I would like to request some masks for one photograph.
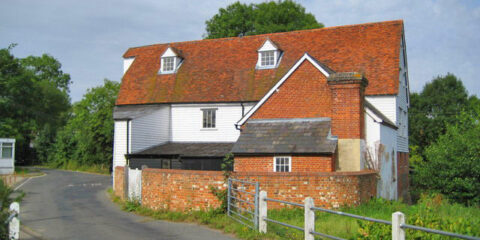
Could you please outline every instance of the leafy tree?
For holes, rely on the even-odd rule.
[[[425,150],[426,161],[420,163],[416,171],[413,179],[416,185],[425,190],[440,192],[455,201],[469,205],[475,205],[480,206],[480,107],[479,103],[469,111],[463,112],[457,119],[457,123],[448,125],[446,133],[438,138],[438,141],[434,143]]]
[[[96,87],[88,90],[81,101],[74,104],[72,112],[66,125],[62,130],[58,132],[55,143],[53,147],[55,149],[54,153],[49,160],[57,167],[64,166],[72,162],[78,165],[90,165],[94,164],[98,165],[109,166],[111,161],[113,148],[113,109],[120,84],[116,82],[105,79],[103,86]]]
[[[418,146],[419,153],[423,155],[425,148],[436,141],[439,136],[445,133],[447,124],[454,124],[457,120],[456,116],[469,107],[468,94],[460,79],[450,73],[445,76],[439,76],[429,83],[425,85],[421,93],[412,93],[410,96],[409,123],[409,137],[410,145]]]
[[[68,94],[68,89],[70,82],[70,76],[61,71],[61,64],[54,58],[45,54],[41,57],[30,56],[24,59],[20,59],[13,56],[10,51],[16,45],[11,45],[7,48],[0,50],[0,136],[5,137],[12,137],[17,139],[16,148],[16,159],[21,162],[30,161],[35,158],[35,153],[30,146],[35,142],[35,149],[40,152],[39,159],[45,159],[44,156],[53,141],[52,136],[54,136],[57,129],[65,123],[65,113],[70,109],[70,100]]]
[[[206,38],[211,39],[215,38],[244,36],[247,35],[255,35],[267,33],[283,32],[297,30],[320,28],[324,25],[318,22],[312,14],[305,12],[305,8],[291,0],[286,0],[277,2],[273,1],[247,5],[239,2],[238,1],[224,8],[220,8],[218,13],[209,20],[206,21]]]

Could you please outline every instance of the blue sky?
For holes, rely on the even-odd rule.
[[[205,31],[205,21],[217,13],[220,7],[224,7],[233,2],[217,0],[199,1],[180,0],[176,1],[144,0],[94,0],[71,1],[61,0],[1,0],[0,5],[0,48],[6,47],[11,43],[19,43],[12,52],[18,57],[47,53],[55,57],[62,63],[64,72],[71,74],[72,81],[71,94],[73,102],[80,100],[87,89],[102,84],[104,78],[120,81],[122,76],[123,53],[130,47],[160,43],[201,39]],[[389,1],[369,0],[338,0],[320,1],[306,0],[298,2],[326,26],[333,26],[400,19],[405,21],[407,49],[411,91],[420,91],[426,82],[431,81],[433,77],[450,72],[461,78],[470,94],[480,95],[480,80],[477,73],[480,68],[480,1],[474,0],[393,0]]]

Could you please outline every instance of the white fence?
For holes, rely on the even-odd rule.
[[[267,233],[267,222],[269,222],[277,224],[304,232],[305,240],[315,240],[315,235],[327,238],[340,240],[341,238],[329,235],[315,231],[315,211],[319,211],[363,220],[392,226],[392,240],[405,240],[406,235],[405,232],[406,229],[411,229],[458,238],[463,239],[476,240],[480,240],[480,238],[432,229],[411,225],[405,223],[405,215],[399,211],[392,214],[392,222],[388,221],[361,216],[317,207],[314,206],[313,198],[309,197],[305,198],[304,204],[290,202],[268,198],[266,191],[260,191],[259,198],[259,231],[263,233]],[[276,202],[304,208],[305,212],[304,217],[304,228],[281,222],[268,218],[267,214],[268,206],[267,202]]]
[[[128,167],[124,168],[127,169],[128,173],[126,174],[128,177],[127,191],[129,200],[141,201],[142,185],[142,170],[138,169],[130,169]]]

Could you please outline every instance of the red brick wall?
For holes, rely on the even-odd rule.
[[[359,172],[342,172],[320,173],[254,173],[240,172],[232,174],[234,178],[247,180],[254,182],[259,181],[260,189],[266,191],[269,198],[299,203],[302,203],[306,197],[313,197],[315,205],[327,208],[336,208],[345,205],[356,205],[366,201],[376,195],[376,173],[372,171],[363,171]],[[269,208],[275,208],[284,207],[284,204],[280,204],[268,202]]]
[[[288,118],[303,118],[326,117],[331,117],[331,93],[325,76],[309,62],[306,61],[301,64],[289,78],[279,87],[279,91],[273,94],[251,117],[253,119]]]
[[[114,186],[114,194],[122,199],[124,199],[124,176],[124,167],[118,166],[116,167],[115,167]]]
[[[301,173],[273,173],[241,172],[233,173],[233,178],[259,182],[260,190],[265,190],[270,198],[302,203],[305,197],[313,197],[316,205],[329,208],[334,208],[344,205],[355,205],[365,201],[376,195],[376,173],[371,171],[364,171],[360,172]],[[142,173],[142,205],[155,209],[167,209],[175,211],[203,210],[220,206],[219,200],[211,193],[210,186],[220,189],[226,189],[222,172],[161,169],[144,169]],[[281,204],[269,203],[269,208],[285,207]]]
[[[205,210],[211,208],[215,208],[219,207],[221,203],[211,192],[210,185],[218,189],[225,189],[223,172],[217,171],[171,170],[173,169],[144,169],[142,172],[142,205],[146,206],[153,209],[167,209],[175,211]]]
[[[335,162],[332,156],[291,156],[291,172],[331,172],[335,170],[334,162]],[[234,167],[234,172],[274,172],[274,156],[235,156]]]
[[[409,189],[409,153],[402,152],[398,152],[397,155],[397,186],[398,196],[407,202],[411,201],[410,200]]]
[[[330,85],[332,92],[332,135],[336,135],[341,139],[354,139],[365,138],[364,123],[365,125],[364,115],[363,98],[364,100],[363,89],[360,83],[355,83],[351,84],[340,84]]]

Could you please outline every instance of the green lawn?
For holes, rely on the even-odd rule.
[[[424,197],[417,205],[409,205],[396,201],[388,201],[380,199],[376,199],[356,207],[343,208],[339,211],[390,221],[392,212],[401,211],[406,215],[407,223],[432,228],[475,236],[480,236],[480,207],[468,207],[450,203],[439,196]],[[137,214],[163,220],[187,222],[195,222],[236,235],[239,239],[304,239],[303,232],[272,223],[268,223],[268,234],[261,234],[251,230],[247,227],[234,221],[224,214],[214,210],[208,211],[198,211],[185,213],[166,211],[156,211],[140,206],[137,202],[122,201],[109,190],[114,202],[120,204],[125,211],[133,212]],[[321,212],[316,212],[316,231],[347,239],[390,239],[391,234],[389,226]],[[286,208],[278,210],[268,210],[268,218],[302,227],[304,223],[304,208]],[[408,231],[406,239],[451,239],[443,236],[426,234],[416,231]]]

